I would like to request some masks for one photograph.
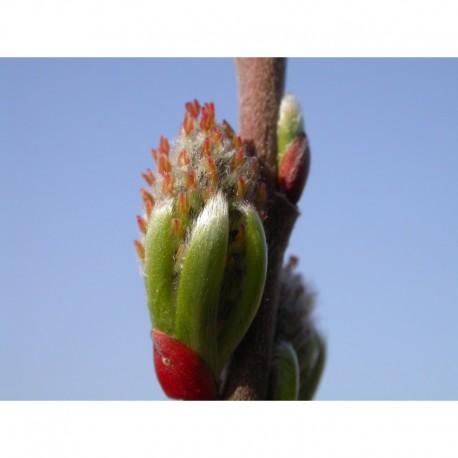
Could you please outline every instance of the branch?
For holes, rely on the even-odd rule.
[[[263,178],[266,183],[268,199],[267,212],[268,216],[265,226],[268,249],[268,270],[265,289],[258,312],[247,334],[235,353],[230,364],[223,398],[231,400],[260,400],[267,399],[268,380],[269,375],[279,293],[279,278],[285,252],[291,231],[298,216],[297,208],[278,190],[277,179],[277,137],[276,133],[279,108],[284,89],[286,66],[286,60],[278,58],[254,59],[236,59],[236,66],[239,88],[239,104],[240,132],[243,140],[260,160]]]

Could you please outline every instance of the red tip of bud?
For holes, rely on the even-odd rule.
[[[310,154],[308,146],[308,142],[305,134],[301,134],[294,140],[290,144],[285,152],[278,169],[278,181],[282,190],[293,204],[297,203],[305,186],[309,171],[310,159]]]
[[[216,400],[217,396],[217,389],[215,379],[211,370],[205,362],[200,358],[198,354],[178,340],[158,330],[153,330],[151,334],[154,344],[154,363],[157,376],[159,382],[166,395],[173,399],[192,400]]]

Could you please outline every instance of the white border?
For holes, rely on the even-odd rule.
[[[458,15],[458,3],[454,0],[292,0],[253,2],[242,0],[221,1],[199,0],[169,0],[161,2],[146,0],[2,0],[0,8],[0,56],[36,57],[47,56],[57,57],[168,56],[178,57],[199,56],[296,56],[353,57],[458,56],[458,49],[456,19]]]
[[[11,458],[22,457],[115,457],[229,457],[240,456],[279,457],[312,456],[316,458],[349,456],[354,457],[404,457],[427,458],[457,457],[458,437],[455,430],[458,422],[458,402],[258,402],[254,403],[206,402],[0,402],[0,456]]]

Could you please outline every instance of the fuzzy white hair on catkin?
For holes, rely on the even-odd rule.
[[[280,125],[285,122],[285,118],[290,117],[294,120],[295,130],[304,130],[304,119],[301,107],[296,97],[291,93],[286,93],[283,97],[280,105],[278,125]]]
[[[218,192],[208,200],[199,216],[196,221],[195,226],[196,230],[201,227],[207,227],[207,225],[215,220],[228,220],[229,216],[228,211],[228,204],[226,199],[222,193]]]

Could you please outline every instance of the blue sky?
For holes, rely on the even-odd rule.
[[[132,241],[137,237],[135,215],[141,212],[140,172],[153,165],[149,149],[158,145],[160,135],[175,137],[188,100],[215,101],[217,117],[237,126],[237,90],[233,62],[229,59],[0,59],[0,399],[165,399],[154,375],[145,295]],[[312,166],[307,188],[299,204],[302,215],[295,228],[288,253],[300,257],[299,269],[318,292],[316,319],[328,343],[329,357],[316,399],[458,399],[458,128],[458,59],[291,59],[288,63],[286,88],[301,101],[312,149]]]

